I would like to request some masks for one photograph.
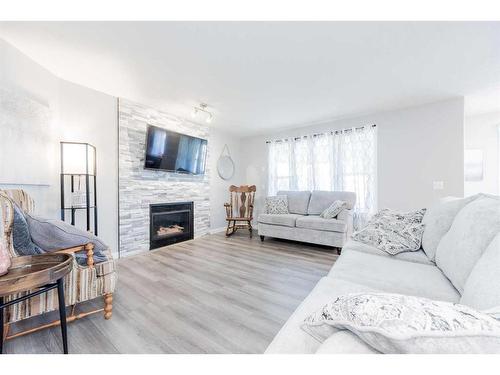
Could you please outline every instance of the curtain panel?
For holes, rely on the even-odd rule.
[[[356,193],[357,197],[354,213],[355,226],[360,228],[376,210],[376,188],[377,184],[376,155],[377,134],[375,126],[367,126],[362,128],[353,128],[334,132],[287,139],[276,140],[268,142],[268,195],[275,195],[278,190],[316,190],[339,191],[351,191]]]

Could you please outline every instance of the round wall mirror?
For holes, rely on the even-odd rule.
[[[220,177],[224,180],[228,180],[232,178],[234,174],[235,170],[235,166],[233,161],[232,158],[228,155],[221,155],[218,160],[217,165],[217,170]]]
[[[232,178],[235,172],[235,166],[233,161],[230,155],[228,146],[225,144],[218,160],[217,165],[217,169],[219,177],[224,180],[228,180]]]

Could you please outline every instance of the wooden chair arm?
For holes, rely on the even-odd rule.
[[[74,247],[55,251],[57,253],[73,254],[77,252],[84,251],[86,251],[87,255],[87,266],[91,267],[94,265],[94,261],[93,257],[94,253],[93,248],[94,250],[94,244],[92,243],[87,243],[87,244]]]

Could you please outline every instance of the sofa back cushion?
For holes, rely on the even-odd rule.
[[[347,203],[347,209],[353,209],[356,201],[356,195],[354,192],[338,191],[322,191],[316,190],[312,192],[308,207],[307,214],[312,215],[319,215],[325,210],[334,202],[338,200],[343,201]]]
[[[288,209],[289,213],[294,214],[306,215],[309,203],[311,192],[307,191],[278,191],[276,195],[286,195],[288,198]]]
[[[478,310],[489,310],[494,309],[500,311],[500,234],[499,232],[486,249],[472,270],[465,284],[463,294],[460,303],[474,308]]]
[[[464,289],[465,283],[475,265],[485,250],[500,230],[500,197],[488,196],[482,196],[469,203],[459,211],[453,222],[449,231],[443,237],[438,246],[436,253],[436,264],[443,272],[453,284],[458,291],[462,293]]]
[[[475,195],[470,197],[447,200],[427,209],[422,222],[425,226],[425,227],[422,239],[422,247],[430,261],[435,261],[437,247],[443,237],[449,230],[458,212],[469,203],[479,197],[479,195]]]

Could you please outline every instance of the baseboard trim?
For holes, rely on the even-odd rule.
[[[226,230],[226,227],[220,227],[218,228],[210,229],[209,232],[209,234],[214,234],[218,233],[223,232]]]

